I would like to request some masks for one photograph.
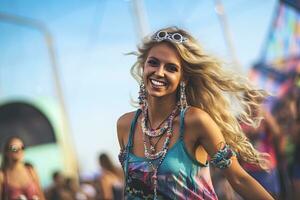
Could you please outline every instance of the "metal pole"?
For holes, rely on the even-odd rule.
[[[238,70],[240,72],[242,72],[243,71],[237,57],[233,42],[228,23],[224,7],[221,0],[215,0],[215,10],[219,19],[223,33],[224,39],[229,53],[232,61],[235,66]]]
[[[70,129],[68,117],[61,85],[59,73],[57,64],[56,59],[52,36],[50,32],[47,28],[42,22],[28,18],[11,15],[0,13],[0,20],[23,26],[26,26],[33,29],[37,30],[43,34],[46,43],[48,51],[50,58],[54,81],[56,91],[61,109],[61,114],[63,122],[62,125],[62,132],[63,132],[59,141],[61,144],[63,151],[66,155],[64,157],[64,163],[65,171],[73,176],[78,177],[78,166],[75,155],[75,151],[71,144]]]
[[[149,27],[147,17],[147,15],[145,11],[144,6],[143,0],[132,0],[133,8],[133,12],[135,16],[136,23],[136,27],[138,34],[139,38],[141,39],[146,36],[149,32]]]

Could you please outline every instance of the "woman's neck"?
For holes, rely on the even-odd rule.
[[[23,162],[19,161],[10,161],[8,164],[8,168],[9,170],[13,170],[21,168],[23,166]]]
[[[162,98],[161,98],[152,97],[148,98],[148,115],[150,122],[153,127],[155,127],[167,118],[171,113],[174,109],[177,103],[175,98],[166,98],[162,99]]]

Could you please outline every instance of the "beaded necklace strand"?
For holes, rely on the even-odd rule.
[[[148,165],[152,168],[153,172],[152,178],[151,179],[153,183],[154,187],[154,200],[158,200],[157,193],[157,173],[158,169],[165,157],[167,153],[169,147],[170,140],[173,134],[173,121],[176,115],[179,106],[177,104],[175,108],[169,116],[166,121],[167,126],[163,132],[159,129],[160,131],[155,132],[151,132],[147,126],[148,116],[148,111],[147,104],[146,106],[142,106],[142,118],[141,123],[143,136],[144,152],[145,156],[148,160]],[[146,143],[146,134],[149,138],[150,148],[150,150],[152,146],[150,140],[151,137],[157,137],[163,134],[166,130],[166,137],[163,146],[161,150],[155,153],[155,151],[150,151],[150,154]],[[154,160],[158,159],[159,157],[159,161],[157,165],[155,166],[153,162]],[[155,145],[156,146],[157,142]]]
[[[160,141],[167,129],[163,129],[159,131],[163,131],[164,132],[157,137],[159,137],[157,141],[154,143],[152,143],[151,139],[154,139],[154,137],[148,136],[148,139],[150,146],[151,153],[155,153],[156,149],[156,147],[159,141]],[[155,128],[152,128],[151,122],[149,119],[149,126],[151,130],[151,131],[158,130],[162,125],[162,124],[166,123],[168,119],[172,113],[171,113],[156,127],[158,128],[153,129]],[[147,120],[146,121],[147,123]]]
[[[169,122],[171,118],[175,116],[177,109],[178,106],[176,106],[176,107],[172,112],[167,118],[164,122],[161,128],[153,129],[148,127],[147,125],[147,121],[149,121],[148,114],[148,106],[146,105],[144,106],[142,106],[143,115],[142,120],[142,130],[147,136],[152,137],[156,137],[160,136],[166,132],[166,131],[169,127]]]
[[[149,129],[147,128],[146,124],[148,117],[148,112],[144,111],[142,117],[141,123],[143,135],[143,139],[145,155],[146,158],[152,160],[160,158],[164,153],[164,149],[166,148],[169,143],[169,140],[172,134],[171,128],[172,128],[173,119],[175,118],[176,112],[178,108],[178,104],[172,112],[170,116],[167,120],[168,124],[166,131],[167,131],[167,135],[161,151],[155,152],[157,153],[150,151],[150,153],[146,144],[146,135],[150,137],[158,137],[156,136],[147,135]],[[146,107],[142,107],[146,110],[148,108]]]

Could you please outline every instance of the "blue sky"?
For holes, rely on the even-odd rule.
[[[0,0],[0,13],[12,14],[37,20],[45,24],[53,36],[58,65],[68,113],[70,120],[71,131],[81,170],[86,173],[95,171],[97,167],[96,159],[98,152],[107,151],[116,160],[118,149],[115,127],[116,120],[123,113],[134,109],[130,104],[130,97],[136,97],[138,88],[136,83],[129,73],[130,68],[136,59],[132,56],[125,56],[124,53],[134,51],[140,39],[137,29],[136,18],[133,12],[133,2],[129,0],[46,0],[42,1],[34,0]],[[17,98],[35,99],[42,97],[57,101],[55,93],[49,57],[42,34],[36,30],[26,27],[0,21],[0,99]],[[230,63],[221,28],[214,7],[214,1],[208,0],[187,0],[183,1],[167,0],[144,0],[144,5],[146,26],[151,34],[159,28],[174,25],[187,29],[200,41],[206,50]],[[245,74],[251,65],[259,59],[260,51],[268,31],[277,1],[273,0],[262,1],[258,0],[223,0],[231,34],[238,59],[242,65],[242,70]]]

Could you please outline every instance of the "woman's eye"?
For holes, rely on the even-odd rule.
[[[148,60],[148,62],[146,62],[152,66],[157,66],[159,64],[158,61],[154,60]]]
[[[175,72],[179,71],[178,70],[176,66],[172,65],[168,65],[167,67],[168,71]]]

